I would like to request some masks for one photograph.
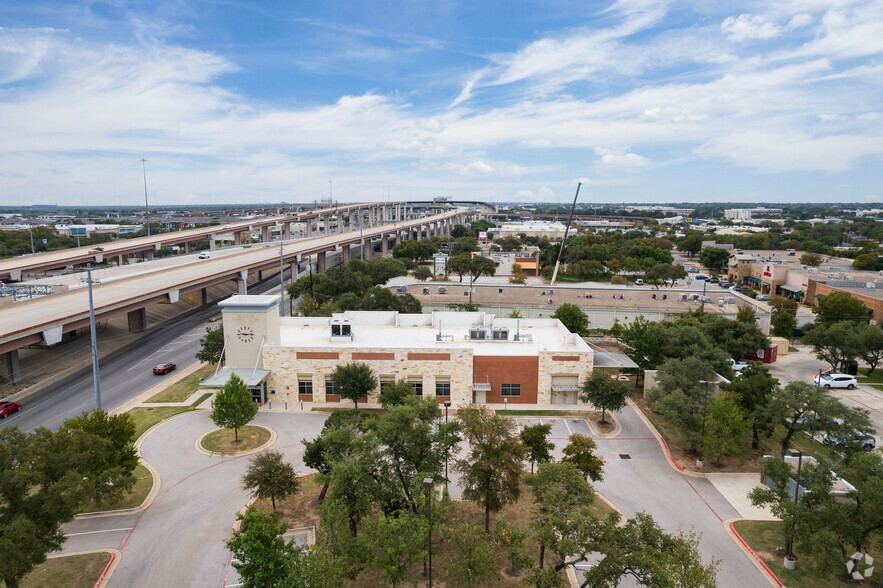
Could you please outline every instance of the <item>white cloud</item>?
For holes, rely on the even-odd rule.
[[[728,34],[729,38],[735,41],[742,41],[750,39],[768,39],[776,37],[783,33],[783,29],[778,25],[769,21],[762,15],[741,14],[737,17],[728,17],[721,23],[721,30]]]
[[[465,176],[474,176],[491,174],[496,172],[496,169],[490,165],[482,161],[474,161],[458,169],[458,173]]]
[[[635,153],[627,152],[617,151],[606,148],[596,147],[594,153],[600,157],[593,164],[603,166],[614,168],[633,169],[647,166],[651,162],[646,158]]]

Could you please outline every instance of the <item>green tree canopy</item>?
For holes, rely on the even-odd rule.
[[[215,425],[224,428],[233,428],[235,440],[238,443],[238,429],[251,422],[258,411],[258,406],[254,401],[250,392],[242,379],[237,374],[232,374],[224,387],[217,392],[214,399],[214,406],[210,416]]]
[[[571,332],[580,335],[584,335],[588,333],[588,329],[589,321],[586,315],[577,305],[569,303],[564,303],[559,306],[550,318],[556,318],[561,321],[566,328]]]
[[[726,249],[715,247],[707,247],[702,249],[699,256],[699,260],[702,265],[707,268],[714,271],[720,271],[726,264],[729,258],[729,253]]]
[[[266,451],[253,456],[242,479],[243,489],[251,492],[253,496],[262,499],[270,498],[273,510],[277,510],[275,500],[278,496],[281,500],[300,491],[300,482],[291,464],[284,461],[282,453],[275,451]]]
[[[817,314],[816,323],[832,323],[840,321],[867,322],[869,317],[869,313],[867,307],[859,300],[844,292],[833,292],[824,296],[817,305],[812,308],[813,312]]]
[[[341,397],[353,401],[357,410],[358,407],[358,400],[363,397],[376,388],[378,384],[377,380],[368,364],[360,362],[351,362],[353,363],[339,365],[330,373],[330,378],[337,388]]]
[[[605,416],[607,410],[614,411],[620,410],[626,405],[626,401],[632,390],[630,383],[619,380],[599,370],[593,370],[590,376],[585,381],[580,396],[580,400],[585,403],[590,403],[596,407],[602,409],[601,423],[606,423]]]
[[[561,461],[573,464],[581,473],[583,477],[587,477],[596,482],[603,480],[603,460],[594,454],[597,449],[597,445],[591,437],[579,434],[571,434],[568,438],[568,444],[564,447],[563,452],[564,456]]]
[[[551,451],[555,448],[553,443],[547,439],[551,432],[552,424],[538,424],[523,427],[520,433],[521,440],[527,449],[528,458],[531,464],[531,473],[533,473],[535,463],[541,463],[552,459]]]
[[[200,361],[212,364],[217,364],[224,360],[224,339],[223,324],[219,324],[215,327],[209,326],[206,331],[205,335],[200,339],[200,347],[195,357]]]
[[[853,359],[858,355],[860,342],[859,333],[860,324],[852,321],[840,321],[829,323],[817,322],[807,327],[803,339],[804,343],[812,346],[817,357],[830,365],[832,370],[836,370],[842,363]]]

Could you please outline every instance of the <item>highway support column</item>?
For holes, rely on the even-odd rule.
[[[129,332],[137,333],[143,331],[146,327],[147,320],[146,317],[146,308],[140,308],[128,312],[127,315]]]
[[[18,382],[21,378],[21,374],[18,351],[19,350],[15,349],[1,354],[0,357],[0,380],[5,379],[13,383]]]
[[[326,268],[326,252],[321,252],[317,254],[317,273],[324,273]]]

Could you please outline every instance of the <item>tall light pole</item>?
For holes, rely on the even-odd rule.
[[[446,451],[445,456],[445,488],[447,491],[448,485],[448,454]],[[451,401],[444,401],[445,415],[445,423],[447,426],[448,420],[448,410],[451,405]]]
[[[792,457],[798,457],[798,465],[795,483],[794,502],[796,507],[798,500],[799,485],[802,460],[802,450],[790,449],[788,450]],[[794,560],[793,547],[793,540],[794,528],[796,525],[796,520],[792,520],[792,531],[787,544],[786,555],[786,559]]]
[[[148,197],[147,185],[146,176],[146,164],[147,160],[143,158],[140,161],[142,162],[144,183],[145,201],[145,219],[147,227],[147,236],[149,237],[151,233],[150,232],[149,214]]]
[[[284,267],[283,246],[284,238],[280,240],[280,294],[281,298],[280,303],[280,317],[285,316],[284,309],[285,294],[284,287]]]
[[[87,278],[88,290],[89,312],[91,339],[92,364],[93,374],[93,385],[95,400],[95,406],[96,410],[101,410],[101,402],[99,376],[97,337],[93,297],[91,264],[87,264]]]
[[[428,584],[430,588],[432,587],[432,541],[431,537],[432,521],[432,495],[433,481],[431,477],[427,477],[423,479],[423,486],[427,493],[429,514],[428,552],[429,566]]]
[[[709,389],[709,381],[705,380],[699,380],[698,383],[705,383],[705,392],[703,412],[702,430],[701,439],[701,443],[704,442],[705,433],[706,427],[706,420],[708,399]],[[704,465],[704,452],[702,452],[702,459]]]

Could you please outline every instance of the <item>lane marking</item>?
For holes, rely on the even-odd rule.
[[[568,424],[566,419],[562,419],[568,431],[568,434],[571,435],[573,434]]]
[[[67,534],[63,535],[66,537],[70,537],[93,534],[110,532],[127,531],[131,530],[133,527],[123,528],[104,530]]]

